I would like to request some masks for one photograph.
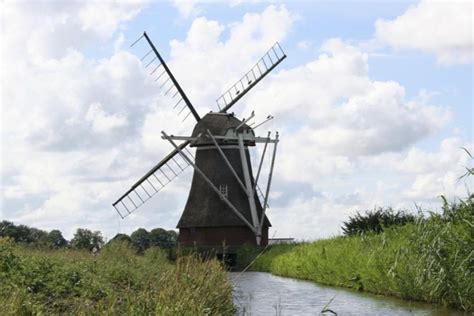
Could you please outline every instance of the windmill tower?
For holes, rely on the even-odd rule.
[[[173,136],[162,131],[162,137],[175,148],[118,199],[112,204],[121,217],[125,218],[160,191],[190,165],[194,170],[191,187],[186,205],[177,226],[179,230],[178,242],[183,246],[220,247],[224,243],[233,249],[247,243],[265,246],[268,242],[268,229],[271,225],[265,214],[268,207],[268,200],[278,140],[278,132],[273,139],[269,131],[265,138],[254,135],[256,128],[274,117],[269,116],[262,123],[251,123],[254,113],[245,119],[239,119],[232,113],[228,113],[229,109],[280,63],[286,56],[278,43],[271,47],[264,55],[247,73],[216,100],[218,111],[209,113],[201,118],[178,83],[146,32],[130,46],[135,46],[140,40],[145,39],[148,50],[141,60],[152,70],[150,74],[155,76],[165,96],[169,95],[179,116],[183,117],[184,122],[191,114],[197,122],[190,136]],[[273,145],[267,182],[264,194],[258,184],[267,149]],[[250,149],[257,145],[263,145],[263,150],[255,177],[251,164]],[[194,157],[188,146],[196,149]]]

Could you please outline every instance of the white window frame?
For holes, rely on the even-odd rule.
[[[219,192],[226,198],[228,198],[228,186],[226,185],[219,185]],[[222,200],[222,195],[221,198]]]

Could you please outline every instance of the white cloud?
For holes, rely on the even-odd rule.
[[[406,158],[401,161],[396,167],[399,171],[415,174],[437,172],[448,170],[453,167],[459,170],[459,167],[468,165],[468,156],[461,148],[469,145],[462,142],[457,138],[448,138],[441,141],[439,152],[433,153],[427,152],[417,148],[411,148],[408,152]]]
[[[117,39],[114,44],[114,52],[116,53],[122,50],[123,46],[123,45],[125,42],[125,35],[124,37],[123,33],[120,33]]]
[[[465,168],[471,166],[472,162],[462,147],[472,150],[474,144],[462,141],[458,138],[445,138],[440,144],[438,152],[429,152],[416,148],[411,148],[405,156],[397,156],[380,162],[386,165],[389,163],[394,170],[411,175],[415,179],[410,187],[403,190],[401,196],[408,200],[421,201],[432,201],[436,199],[441,195],[445,195],[449,197],[464,197],[467,193],[465,183],[472,183],[471,179],[461,180],[460,176],[465,172]]]
[[[440,196],[444,195],[451,201],[465,197],[468,193],[467,188],[472,188],[474,183],[473,179],[458,179],[465,171],[464,167],[472,167],[473,162],[460,147],[465,147],[472,151],[474,144],[470,142],[464,142],[456,138],[444,139],[437,150],[429,151],[413,147],[405,153],[389,153],[366,157],[360,157],[352,162],[350,175],[340,174],[346,170],[331,171],[328,178],[323,175],[311,174],[312,187],[306,184],[286,181],[280,176],[276,176],[275,189],[279,194],[270,200],[271,206],[268,213],[278,237],[298,236],[300,238],[321,238],[340,233],[340,226],[344,220],[358,211],[370,210],[378,206],[390,206],[396,209],[416,211],[418,206],[425,211],[437,211],[442,203]],[[310,169],[305,165],[296,167],[296,163],[292,166],[294,174],[300,174]],[[312,154],[318,159],[317,150]]]
[[[312,195],[301,195],[290,199],[289,204],[282,206],[276,206],[269,209],[269,214],[274,229],[269,234],[275,234],[275,237],[296,237],[299,239],[310,239],[312,240],[341,234],[341,225],[344,220],[347,220],[348,216],[359,210],[372,209],[373,207],[372,200],[366,197],[362,202],[358,192],[354,192],[337,195],[326,192],[318,193],[312,191]]]
[[[174,0],[174,5],[178,10],[182,17],[187,18],[194,14],[197,14],[201,11],[195,6],[200,2],[196,0]]]
[[[215,110],[215,98],[243,75],[243,69],[248,69],[277,41],[281,41],[285,39],[296,17],[284,6],[274,6],[270,5],[261,13],[246,13],[241,21],[225,26],[216,21],[210,20],[204,17],[195,18],[184,41],[171,40],[171,55],[172,59],[169,64],[193,103],[201,113],[210,109]],[[229,32],[228,38],[222,38],[225,30]]]
[[[474,180],[470,179],[460,179],[460,176],[465,173],[465,167],[472,167],[473,162],[462,148],[463,147],[471,151],[474,144],[469,141],[464,141],[456,137],[450,137],[442,140],[437,150],[430,151],[421,149],[416,147],[412,147],[405,153],[389,153],[371,157],[365,161],[365,168],[371,168],[375,170],[384,170],[384,173],[391,173],[397,184],[399,184],[399,188],[395,190],[398,202],[405,207],[411,206],[415,203],[429,207],[436,207],[440,201],[439,196],[444,195],[450,199],[457,198],[462,198],[468,194],[466,187],[472,186]]]
[[[98,34],[102,37],[110,36],[119,26],[119,24],[129,20],[136,16],[143,6],[148,1],[135,1],[131,2],[115,1],[107,1],[107,2],[96,0],[94,1],[90,1],[84,4],[80,9],[77,15],[82,31],[88,31],[90,30]]]
[[[102,109],[102,105],[96,102],[91,104],[85,116],[85,120],[92,124],[92,128],[94,132],[103,133],[109,132],[115,128],[122,127],[127,125],[127,119],[125,116],[117,115],[112,115],[108,114]]]
[[[4,5],[4,11],[2,15],[4,28],[1,40],[8,44],[9,49],[4,51],[5,57],[25,61],[39,65],[43,64],[50,58],[59,59],[65,56],[71,48],[78,50],[111,38],[122,23],[131,19],[136,16],[146,2],[141,0],[132,2],[112,1],[86,1],[80,2],[72,1],[52,2],[48,1],[24,2],[11,2]]]
[[[128,156],[141,149],[128,143],[130,139],[136,138],[140,131],[140,119],[149,103],[149,84],[136,57],[119,49],[108,59],[97,60],[85,57],[82,51],[91,43],[98,43],[111,38],[122,23],[134,17],[141,7],[140,3],[122,5],[117,2],[100,3],[90,2],[37,2],[33,3],[4,3],[4,27],[2,31],[2,44],[9,47],[2,56],[2,76],[9,80],[2,80],[2,100],[8,100],[8,104],[2,103],[2,217],[46,229],[61,228],[70,236],[74,228],[78,226],[96,226],[115,217],[109,206],[116,192],[120,190],[120,180],[133,181],[129,169],[141,164]],[[96,28],[97,12],[111,10],[102,17],[100,28]],[[71,228],[67,222],[77,225]],[[104,218],[99,221],[97,216]]]
[[[297,43],[297,48],[302,51],[306,51],[310,49],[312,44],[311,43],[310,41],[304,40],[305,41],[301,41]]]
[[[34,147],[51,148],[58,150],[69,150],[87,146],[115,146],[117,139],[126,139],[138,133],[139,127],[136,117],[142,115],[151,92],[136,57],[124,52],[117,53],[107,60],[96,61],[87,59],[78,51],[71,50],[63,59],[51,59],[46,63],[35,66],[24,67],[20,64],[5,63],[4,72],[11,80],[4,84],[3,98],[13,101],[16,106],[4,108],[5,128],[15,130],[8,137],[15,137],[26,140]],[[119,129],[111,139],[95,137],[96,130],[89,128],[90,115],[85,119],[92,103],[100,103],[103,111],[131,123],[125,130],[125,124],[116,125]],[[16,83],[22,81],[22,86],[28,89],[27,95]]]
[[[250,4],[254,5],[255,4],[267,3],[270,4],[281,3],[284,1],[278,0],[232,0],[229,2],[229,6],[231,7],[235,7],[244,4],[248,5]]]
[[[474,58],[473,13],[474,8],[471,1],[444,1],[422,0],[420,3],[410,6],[406,12],[402,15],[393,20],[385,20],[381,19],[376,21],[376,37],[397,49],[412,49],[435,54],[439,63],[448,65],[455,64],[470,63]]]
[[[354,159],[360,156],[368,156],[400,151],[437,132],[448,122],[451,116],[450,111],[442,107],[427,104],[417,99],[407,101],[403,86],[393,81],[379,81],[371,80],[368,75],[368,58],[366,54],[334,38],[323,45],[322,52],[317,58],[303,66],[281,71],[267,79],[265,85],[252,93],[246,101],[246,112],[255,109],[260,116],[270,113],[276,117],[274,125],[285,127],[282,132],[281,150],[286,153],[279,162],[282,166],[281,175],[294,181],[310,181],[315,176],[332,175],[336,173],[345,174],[350,173],[354,166]],[[294,172],[294,166],[298,166],[307,172]]]

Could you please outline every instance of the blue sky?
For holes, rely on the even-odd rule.
[[[215,99],[277,40],[289,57],[232,109],[242,118],[255,109],[258,119],[272,113],[276,118],[259,131],[263,136],[267,130],[280,131],[281,138],[268,216],[273,224],[271,236],[315,239],[340,233],[340,223],[357,211],[383,206],[414,210],[417,204],[429,210],[439,209],[441,193],[451,200],[464,196],[472,183],[457,180],[471,162],[460,147],[473,148],[473,65],[473,3],[465,1],[442,2],[434,1],[361,2],[259,1],[203,2],[195,1],[149,2],[92,1],[76,2],[7,2],[2,4],[2,197],[1,218],[47,230],[60,228],[69,239],[76,228],[85,227],[102,231],[109,239],[117,232],[129,233],[138,228],[175,227],[184,206],[192,173],[188,171],[141,209],[125,220],[119,220],[110,205],[136,180],[164,156],[171,148],[159,138],[161,129],[173,134],[190,134],[192,121],[181,123],[139,60],[142,52],[140,46],[130,49],[129,45],[146,30],[201,114],[216,108]]]

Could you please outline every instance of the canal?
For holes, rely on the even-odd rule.
[[[320,285],[312,282],[280,277],[261,272],[231,272],[230,277],[234,285],[234,302],[239,308],[238,315],[320,315],[325,307],[340,315],[431,315],[436,316],[465,315],[461,312],[442,308],[432,305],[414,302],[405,301],[394,298],[373,295],[345,289]],[[324,315],[335,315],[331,312],[327,311]]]

